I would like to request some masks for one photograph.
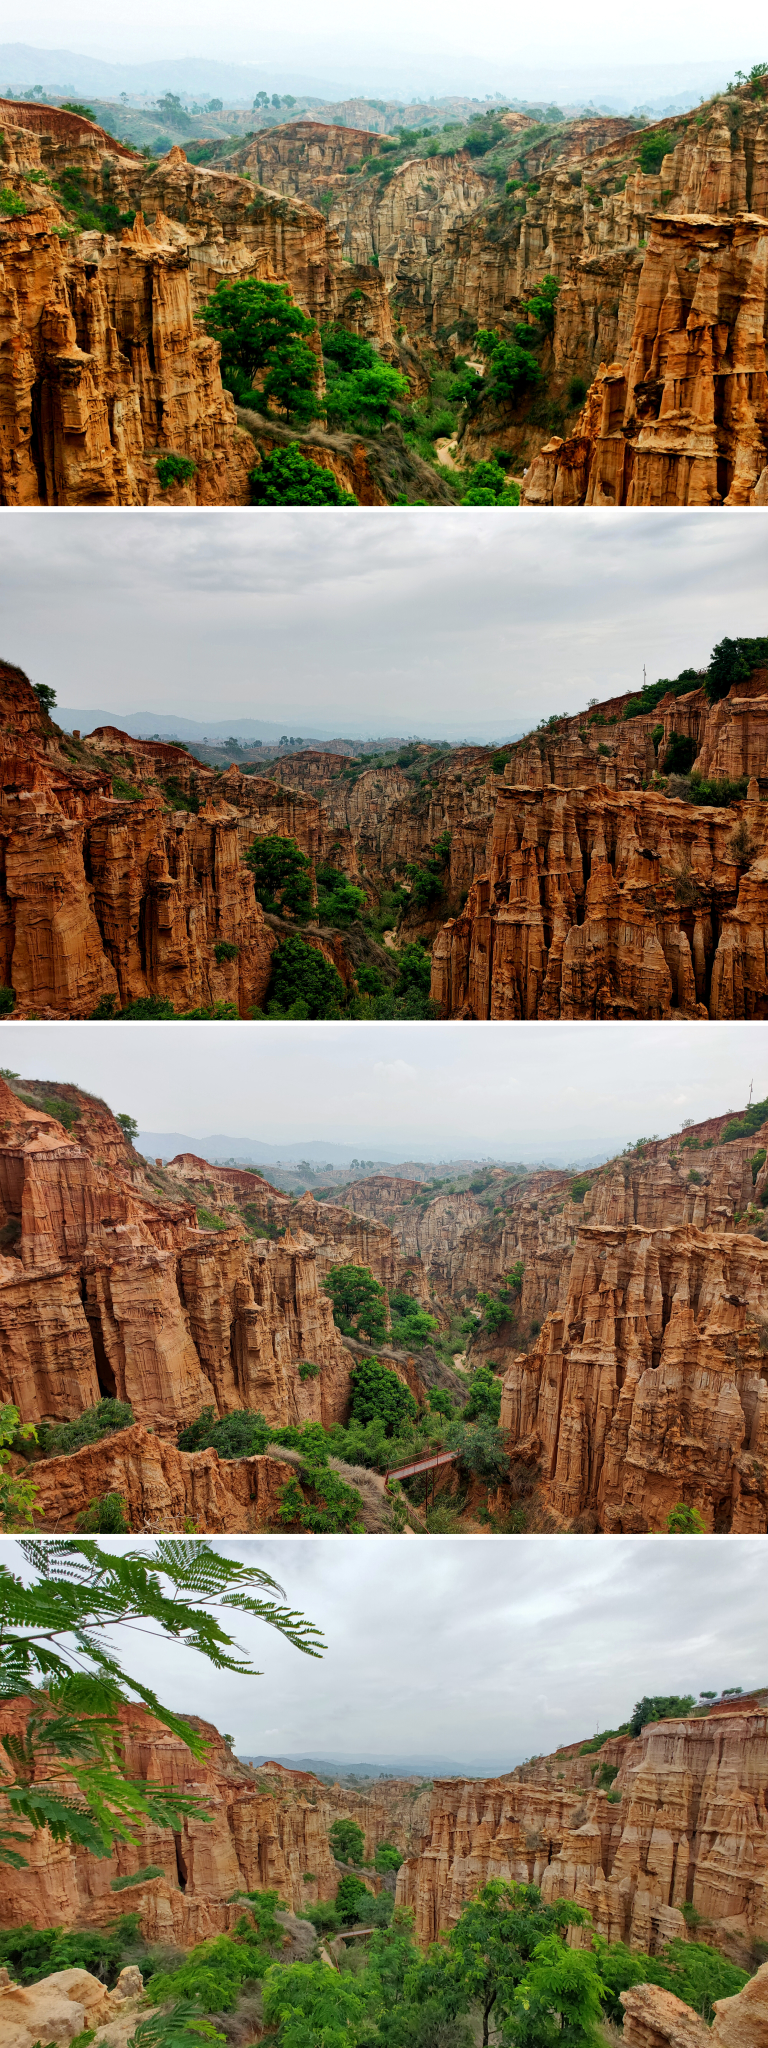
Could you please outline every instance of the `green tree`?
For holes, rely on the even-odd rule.
[[[295,840],[274,835],[267,835],[254,840],[242,856],[254,878],[255,892],[258,899],[269,912],[288,913],[301,920],[307,919],[312,911],[311,871],[309,861],[299,848]]]
[[[706,1523],[699,1510],[684,1503],[677,1503],[669,1512],[666,1525],[668,1533],[702,1534],[706,1532]]]
[[[355,1874],[347,1873],[342,1877],[337,1888],[335,1904],[343,1923],[350,1924],[360,1919],[373,1901],[367,1886]]]
[[[544,1907],[537,1887],[494,1880],[485,1885],[465,1909],[448,1937],[448,1960],[435,1959],[434,1972],[437,1984],[444,1972],[459,1987],[466,2004],[477,2004],[481,2015],[483,2048],[488,2048],[490,2025],[497,2029],[518,2011],[517,1991],[529,1974],[528,1967],[541,1940],[564,1930],[568,1924],[582,1924],[590,1920],[586,1911],[563,1899]]]
[[[267,993],[267,1015],[271,1017],[292,1017],[298,1020],[339,1017],[346,1001],[346,989],[339,973],[317,948],[309,945],[297,935],[291,935],[279,944],[272,957],[272,971]]]
[[[481,1366],[474,1372],[471,1383],[469,1397],[463,1412],[464,1421],[470,1421],[486,1418],[496,1425],[499,1421],[501,1398],[501,1383],[488,1365]]]
[[[116,1120],[121,1127],[129,1143],[133,1144],[139,1133],[139,1127],[137,1122],[133,1117],[126,1113],[118,1113]]]
[[[333,1823],[329,1831],[329,1839],[334,1855],[338,1861],[360,1865],[363,1861],[365,1845],[364,1833],[357,1823],[347,1818],[341,1818]]]
[[[258,466],[249,475],[252,503],[257,504],[288,505],[308,505],[329,504],[343,506],[356,505],[358,501],[353,494],[343,490],[332,471],[304,456],[295,443],[274,450],[270,455],[262,458]]]
[[[0,1409],[0,1524],[5,1534],[31,1526],[38,1490],[29,1479],[9,1470],[12,1460],[13,1451],[33,1442],[37,1439],[37,1428],[31,1423],[21,1423],[18,1409],[11,1404],[1,1404]]]
[[[431,983],[431,964],[430,957],[419,943],[411,943],[402,948],[398,956],[398,970],[395,990],[396,996],[408,996],[413,994],[429,998]]]
[[[536,1945],[523,1982],[516,1991],[513,2010],[506,2030],[509,2041],[517,2048],[601,2048],[604,2037],[600,2023],[605,1992],[596,1957],[591,1949],[572,1949],[556,1934],[550,1934]]]
[[[50,686],[41,683],[34,685],[34,692],[44,711],[49,714],[57,702],[56,691]]]
[[[768,636],[753,638],[725,638],[714,647],[709,668],[703,680],[704,692],[711,703],[726,696],[733,686],[748,679],[755,669],[768,663]]]
[[[279,410],[292,419],[307,422],[320,411],[315,392],[317,358],[307,339],[315,325],[293,302],[285,285],[243,278],[234,282],[222,280],[201,310],[207,332],[220,342],[222,382],[237,396],[252,395],[253,377],[262,376],[259,398],[267,410],[273,397]]]
[[[365,1990],[349,1975],[339,1976],[321,1962],[304,1964],[276,1965],[269,1970],[264,1986],[264,2018],[268,2029],[279,2036],[280,2048],[359,2048],[370,2039],[370,2020]]]
[[[300,1615],[263,1595],[282,1590],[259,1568],[224,1558],[204,1542],[163,1538],[148,1553],[129,1550],[110,1555],[91,1540],[26,1539],[19,1545],[35,1576],[25,1582],[4,1560],[0,1565],[0,1697],[31,1702],[23,1729],[1,1739],[14,1778],[3,1786],[13,1820],[48,1828],[54,1840],[69,1840],[99,1857],[110,1856],[115,1839],[134,1842],[145,1821],[178,1828],[181,1816],[198,1806],[169,1790],[130,1778],[121,1756],[119,1715],[123,1705],[141,1703],[197,1756],[204,1754],[205,1742],[184,1719],[165,1707],[151,1688],[125,1670],[109,1638],[127,1630],[177,1640],[207,1659],[217,1669],[244,1676],[257,1675],[225,1625],[232,1609],[245,1612],[273,1627],[305,1655],[322,1655],[320,1632]],[[52,1751],[66,1761],[66,1776],[76,1786],[74,1795],[39,1776],[39,1766]],[[26,1836],[6,1827],[0,1830],[0,1859],[22,1868]]]
[[[396,1373],[376,1359],[363,1359],[354,1367],[351,1377],[351,1420],[363,1426],[376,1421],[383,1425],[386,1437],[390,1438],[398,1434],[418,1417],[418,1408],[415,1398]]]
[[[372,1345],[387,1340],[387,1322],[384,1290],[374,1279],[369,1267],[350,1265],[339,1265],[332,1267],[324,1283],[324,1289],[331,1297],[335,1322],[345,1335],[365,1337]]]
[[[645,1725],[665,1718],[684,1718],[693,1708],[695,1704],[693,1695],[684,1696],[645,1696],[635,1704],[628,1731],[635,1738]]]
[[[341,327],[330,325],[321,329],[326,378],[325,408],[330,427],[379,435],[388,419],[396,415],[397,401],[408,394],[408,379],[399,371],[384,363],[369,342]]]

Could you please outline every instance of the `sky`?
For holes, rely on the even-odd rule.
[[[247,0],[227,0],[213,11],[206,0],[164,0],[160,9],[150,0],[134,0],[130,9],[111,12],[93,0],[5,0],[4,38],[44,47],[67,48],[114,61],[195,55],[249,64],[280,63],[305,74],[308,69],[365,80],[406,81],[423,75],[436,91],[450,78],[460,89],[488,91],[544,66],[551,73],[600,67],[688,65],[712,60],[722,66],[725,79],[737,64],[747,69],[764,52],[761,13],[755,0],[745,0],[732,16],[704,0],[697,11],[694,38],[690,15],[652,0],[640,11],[618,10],[607,0],[595,0],[577,15],[565,0],[551,0],[545,16],[503,6],[500,0],[478,0],[470,18],[460,0],[390,0],[387,8],[368,15],[350,0],[328,0],[320,15],[311,0],[293,0],[275,16],[252,7]]]
[[[768,1042],[763,1024],[678,1023],[380,1024],[114,1024],[6,1022],[0,1040],[3,1063],[26,1078],[75,1083],[105,1098],[114,1112],[133,1115],[142,1132],[224,1133],[272,1143],[319,1141],[348,1144],[359,1156],[391,1159],[497,1158],[561,1163],[606,1157],[641,1136],[663,1136],[691,1120],[744,1107],[753,1081],[755,1100],[768,1096]]]
[[[492,1772],[627,1720],[638,1697],[755,1685],[766,1680],[766,1630],[755,1621],[763,1610],[765,1538],[561,1538],[342,1538],[215,1539],[224,1554],[259,1566],[280,1582],[289,1603],[321,1628],[327,1645],[322,1662],[303,1656],[262,1624],[236,1616],[235,1633],[263,1675],[252,1680],[217,1674],[191,1653],[138,1632],[120,1639],[123,1664],[152,1685],[165,1705],[198,1714],[234,1736],[239,1753],[449,1759],[471,1772]]]
[[[766,633],[764,522],[750,509],[602,511],[367,510],[351,520],[345,511],[257,510],[142,511],[8,510],[0,513],[1,655],[56,691],[59,705],[102,711],[113,723],[122,711],[159,715],[277,718],[279,731],[311,736],[317,724],[337,734],[502,739],[528,729],[546,714],[582,710],[589,699],[641,687],[645,665],[648,681],[706,664],[720,637]]]

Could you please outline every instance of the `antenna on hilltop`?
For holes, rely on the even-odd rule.
[[[753,1086],[753,1081],[750,1081],[750,1085],[748,1103],[748,1107],[751,1106]]]
[[[645,690],[646,684],[646,666],[644,662],[643,667],[643,686]]]

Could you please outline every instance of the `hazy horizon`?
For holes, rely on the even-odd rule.
[[[253,1680],[217,1674],[178,1643],[159,1642],[148,1632],[119,1637],[124,1662],[178,1712],[193,1711],[234,1736],[235,1750],[245,1754],[378,1752],[464,1756],[492,1772],[626,1721],[638,1697],[758,1684],[765,1674],[754,1632],[764,1577],[764,1538],[591,1537],[432,1538],[428,1543],[390,1537],[215,1539],[223,1553],[258,1564],[280,1582],[290,1606],[303,1612],[325,1633],[327,1648],[321,1663],[301,1656],[274,1633],[237,1614],[232,1629],[264,1674]],[[151,1548],[147,1539],[133,1537],[131,1547]]]
[[[759,1023],[482,1023],[241,1023],[5,1024],[0,1039],[3,1062],[26,1078],[73,1083],[105,1098],[114,1112],[133,1115],[142,1132],[180,1131],[201,1138],[215,1130],[275,1144],[349,1145],[356,1155],[425,1160],[481,1156],[568,1164],[580,1155],[608,1157],[639,1137],[666,1136],[682,1123],[745,1107],[751,1082],[755,1100],[768,1093],[765,1027]]]
[[[110,721],[155,704],[157,716],[278,721],[281,731],[311,735],[316,726],[362,738],[400,731],[437,739],[507,739],[553,713],[580,712],[591,697],[603,698],[707,662],[718,639],[766,632],[763,530],[753,509],[665,510],[503,511],[462,508],[369,508],[361,512],[270,509],[167,511],[7,510],[1,514],[0,593],[4,613],[0,655],[55,690],[62,714],[68,705],[101,707]]]

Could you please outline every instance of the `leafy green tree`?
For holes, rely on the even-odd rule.
[[[159,484],[164,491],[174,484],[189,482],[195,474],[197,466],[193,460],[180,454],[171,452],[158,458],[155,465]]]
[[[645,1725],[665,1718],[683,1718],[693,1710],[695,1703],[693,1695],[684,1696],[645,1696],[635,1704],[628,1731],[632,1737],[638,1736]]]
[[[309,945],[297,935],[291,935],[279,944],[272,957],[272,971],[267,993],[267,1014],[271,1017],[291,1017],[302,1019],[334,1018],[340,1015],[346,1002],[346,991],[339,973],[317,948]]]
[[[267,410],[273,397],[279,409],[288,417],[305,423],[318,414],[319,408],[315,392],[317,358],[307,339],[314,330],[314,323],[293,303],[286,285],[243,278],[234,282],[222,280],[201,310],[207,332],[220,342],[222,381],[239,396],[258,374],[263,377],[259,396]]]
[[[269,912],[288,913],[304,921],[312,912],[311,872],[309,862],[294,839],[270,834],[255,839],[242,856],[253,875],[256,897]]]
[[[346,876],[328,863],[317,863],[316,872],[318,898],[317,913],[319,921],[343,929],[358,918],[366,903],[365,892],[350,882]]]
[[[365,1845],[364,1833],[357,1823],[347,1818],[341,1818],[333,1823],[329,1831],[329,1839],[334,1855],[338,1861],[360,1865],[363,1861]]]
[[[325,405],[329,427],[375,434],[380,434],[387,420],[396,415],[397,401],[408,394],[408,379],[399,371],[384,363],[367,340],[338,326],[325,326],[321,331],[326,377]]]
[[[391,1335],[393,1343],[420,1349],[438,1329],[437,1320],[419,1306],[417,1302],[403,1290],[393,1290],[390,1295]]]
[[[515,1993],[514,2006],[506,2028],[507,2038],[518,2048],[602,2048],[604,2037],[601,2024],[604,1989],[596,1956],[590,1949],[571,1948],[556,1934],[550,1934],[536,1945],[524,1979]]]
[[[132,1144],[138,1136],[139,1132],[139,1127],[137,1121],[131,1116],[125,1113],[119,1113],[116,1119],[128,1140]]]
[[[436,1984],[446,1977],[459,1988],[466,2005],[477,2004],[481,2014],[483,2048],[488,2048],[490,2025],[496,2030],[518,2010],[517,1993],[529,1973],[528,1968],[538,1944],[546,1937],[560,1933],[570,1924],[583,1924],[590,1919],[585,1910],[564,1899],[544,1907],[537,1887],[493,1881],[485,1885],[464,1910],[448,1937],[446,1960],[436,1956],[432,1967]]]
[[[0,1409],[0,1524],[5,1533],[31,1526],[38,1490],[28,1478],[8,1469],[12,1462],[13,1451],[30,1447],[37,1440],[37,1428],[31,1423],[21,1423],[18,1410],[11,1404],[1,1404]]]
[[[411,943],[402,948],[398,956],[398,970],[395,990],[396,996],[407,996],[413,994],[429,998],[431,983],[431,964],[430,957],[418,943]]]
[[[352,1265],[339,1265],[332,1267],[324,1283],[324,1291],[331,1296],[334,1317],[337,1327],[346,1335],[364,1337],[373,1345],[387,1340],[387,1323],[384,1290],[375,1280],[369,1268]]]
[[[56,691],[51,687],[42,683],[33,685],[34,692],[44,711],[50,714],[57,702]]]
[[[397,1374],[376,1359],[362,1359],[354,1368],[351,1377],[351,1419],[364,1426],[372,1422],[378,1422],[383,1425],[387,1438],[391,1438],[416,1419],[418,1412],[417,1403],[409,1388],[400,1380]]]
[[[639,152],[641,169],[645,175],[656,174],[660,171],[664,157],[674,148],[674,139],[664,132],[658,134],[652,133],[642,138]]]
[[[355,1874],[347,1873],[340,1880],[336,1893],[336,1908],[344,1924],[350,1924],[362,1919],[372,1902],[372,1896],[367,1886]]]
[[[327,504],[343,506],[357,505],[354,494],[343,491],[332,471],[304,456],[295,443],[274,450],[270,455],[261,458],[259,465],[249,475],[252,504],[309,505]]]
[[[383,1874],[391,1870],[398,1871],[404,1859],[402,1855],[394,1844],[385,1842],[377,1845],[374,1856],[374,1866],[377,1872]]]
[[[162,1539],[150,1552],[107,1553],[91,1540],[24,1539],[19,1547],[35,1576],[26,1584],[5,1561],[0,1562],[0,1697],[31,1702],[24,1728],[1,1739],[13,1777],[3,1785],[12,1820],[48,1828],[55,1841],[69,1840],[99,1857],[110,1856],[115,1840],[135,1841],[145,1821],[178,1828],[181,1815],[199,1808],[171,1790],[131,1779],[125,1769],[120,1748],[120,1709],[140,1702],[196,1755],[204,1754],[205,1743],[183,1718],[166,1709],[149,1686],[125,1671],[109,1641],[113,1633],[134,1629],[183,1642],[218,1669],[245,1676],[255,1675],[251,1664],[224,1625],[232,1609],[242,1610],[273,1627],[305,1655],[322,1655],[320,1632],[300,1615],[262,1595],[281,1590],[260,1568],[225,1558],[201,1540]],[[66,1761],[66,1776],[76,1786],[74,1795],[38,1776],[39,1764],[51,1751]],[[0,1831],[0,1860],[23,1868],[26,1836],[4,1826]]]
[[[464,1421],[470,1421],[485,1418],[494,1424],[498,1424],[501,1404],[501,1382],[488,1365],[477,1368],[472,1378],[469,1397],[463,1412]]]
[[[733,686],[748,679],[755,669],[768,663],[768,636],[752,638],[724,638],[713,650],[708,671],[703,680],[704,692],[711,703],[726,696]]]
[[[264,1987],[264,2017],[268,2030],[278,2034],[281,2048],[361,2048],[370,2039],[370,2020],[365,1992],[350,1975],[338,1975],[321,1962],[306,1964],[276,1965],[269,1971]]]

